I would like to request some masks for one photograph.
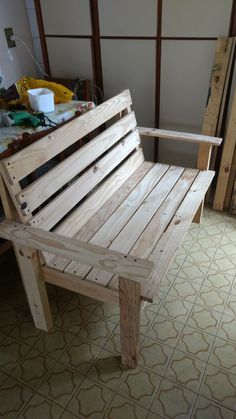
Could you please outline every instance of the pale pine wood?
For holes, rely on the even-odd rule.
[[[134,113],[132,112],[114,124],[97,136],[87,144],[64,160],[45,174],[26,187],[18,194],[17,198],[20,203],[26,202],[29,209],[33,211],[62,187],[92,163],[136,126],[136,121]]]
[[[127,90],[102,103],[102,104],[97,107],[66,124],[34,143],[6,159],[3,162],[8,172],[12,184],[17,182],[42,165],[71,145],[94,130],[114,116],[132,104],[132,102],[129,90]]]
[[[202,170],[207,170],[209,169],[211,156],[212,150],[212,146],[211,146],[204,144],[199,147],[198,157],[197,162],[197,169]],[[204,200],[203,200],[196,212],[195,217],[194,215],[193,222],[196,223],[200,223],[202,219],[203,210],[204,206]]]
[[[124,141],[116,146],[82,175],[70,185],[31,219],[30,224],[34,226],[41,227],[46,230],[51,229],[59,221],[83,198],[101,181],[133,151],[140,140],[137,131],[130,134]]]
[[[122,362],[130,368],[136,368],[138,362],[139,348],[139,341],[140,319],[140,283],[130,281],[125,278],[119,277],[119,289],[120,311],[120,324],[121,346]]]
[[[113,291],[107,288],[100,287],[96,284],[92,283],[72,274],[64,273],[52,268],[47,267],[43,267],[42,270],[44,276],[44,280],[47,282],[61,287],[78,293],[84,295],[85,295],[100,301],[111,304],[119,304],[119,296],[117,291]]]
[[[158,242],[149,259],[154,262],[154,267],[150,276],[146,281],[144,285],[144,290],[143,292],[147,298],[153,298],[155,295],[160,281],[166,274],[178,247],[181,243],[191,223],[193,217],[209,186],[214,176],[214,171],[206,171],[204,172],[200,172],[197,177],[173,218],[167,229]]]
[[[40,260],[36,250],[22,245],[17,247],[15,252],[23,283],[27,298],[30,308],[32,316],[34,321],[35,327],[41,329],[45,331],[49,331],[53,324],[52,319],[47,293],[45,285],[43,278],[42,270]]]
[[[233,156],[230,173],[227,186],[225,198],[224,203],[224,209],[229,209],[230,207],[230,203],[232,195],[232,190],[233,190],[236,173],[236,147],[233,154]]]
[[[182,132],[163,130],[164,129],[149,128],[143,127],[138,127],[139,134],[142,136],[147,137],[145,136],[155,137],[163,139],[172,140],[183,141],[191,143],[212,145],[219,146],[222,140],[222,138],[218,138],[216,137],[199,134],[195,134]]]
[[[124,173],[127,179],[127,180],[120,185],[118,182],[126,179],[120,174],[118,178],[115,173],[111,178],[115,182],[112,189],[113,193],[111,196],[109,193],[109,188],[107,182],[95,193],[94,200],[92,196],[87,199],[84,204],[86,208],[84,212],[83,208],[83,204],[79,207],[81,210],[74,222],[74,228],[78,227],[72,235],[64,234],[69,237],[75,236],[75,238],[85,241],[89,241],[92,237],[112,214],[152,167],[154,163],[146,162],[139,166],[133,174],[127,178],[128,170],[127,172],[127,164],[121,167],[126,169]],[[69,264],[70,266],[69,272],[76,272],[79,266],[76,262],[70,262],[66,259],[54,256],[47,258],[47,264],[63,271]],[[88,216],[89,210],[93,211],[86,222],[84,215]],[[90,200],[89,206],[85,204]],[[60,227],[56,232],[60,233]]]
[[[213,208],[217,210],[223,210],[224,205],[224,201],[232,162],[233,155],[236,143],[236,89],[234,95],[232,106],[229,118],[228,126],[224,144],[223,150],[220,167],[214,199]]]
[[[117,252],[74,239],[65,237],[57,234],[28,226],[18,223],[14,223],[11,221],[5,220],[0,223],[0,237],[37,250],[49,252],[50,251],[60,256],[64,256],[69,259],[73,260],[117,274],[136,281],[142,281],[142,279],[149,275],[153,265],[152,263],[118,252]]]

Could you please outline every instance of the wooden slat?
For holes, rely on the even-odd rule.
[[[65,257],[72,260],[96,267],[103,270],[114,273],[129,279],[142,282],[143,279],[149,275],[153,266],[153,263],[144,261],[119,252],[117,252],[74,239],[65,237],[57,234],[28,226],[19,223],[15,223],[6,220],[0,223],[0,237],[40,251],[52,252],[57,255]]]
[[[232,197],[232,193],[234,185],[234,183],[236,175],[236,148],[235,148],[232,161],[230,173],[228,181],[226,193],[224,203],[224,209],[230,209],[230,204]]]
[[[151,169],[147,174],[125,200],[111,216],[102,226],[96,234],[92,238],[89,242],[99,245],[103,247],[108,247],[113,240],[137,209],[141,203],[148,195],[164,174],[167,170],[169,166],[160,164],[153,167]],[[76,266],[75,264],[70,264],[66,269],[67,272],[72,272],[77,271],[81,268]],[[88,271],[92,268],[88,265]]]
[[[93,139],[87,144],[67,158],[51,170],[21,191],[17,198],[20,203],[27,203],[27,207],[32,212],[58,190],[77,175],[106,151],[114,145],[117,141],[123,137],[136,126],[136,120],[133,112],[123,118]]]
[[[91,132],[117,114],[132,104],[132,102],[129,90],[127,90],[108,100],[100,105],[96,108],[64,125],[48,135],[33,144],[10,157],[4,160],[4,163],[8,171],[10,181],[14,184],[32,172],[52,158],[77,141]]]
[[[100,301],[112,304],[119,304],[119,296],[117,292],[101,286],[97,284],[86,281],[79,277],[72,274],[64,273],[52,268],[47,267],[43,267],[42,269],[45,281],[47,282],[78,293],[84,295],[85,295]]]
[[[147,259],[173,215],[186,193],[199,171],[192,169],[186,170],[186,175],[183,174],[184,169],[173,167],[165,175],[147,198],[124,228],[116,238],[109,248],[116,250],[121,249],[128,253],[135,255],[139,252],[144,254],[144,259]],[[108,284],[112,277],[110,273],[100,271],[94,268],[88,275],[86,279],[107,284]]]
[[[182,141],[199,144],[204,143],[210,145],[214,145],[219,146],[222,140],[223,139],[212,136],[211,136],[180,132],[164,130],[160,129],[142,127],[138,127],[139,133],[142,136],[146,136],[155,137],[163,139]]]
[[[155,295],[160,281],[166,274],[177,249],[184,237],[192,221],[192,219],[210,184],[214,176],[214,171],[206,171],[204,172],[200,172],[179,208],[175,214],[171,222],[155,248],[149,259],[155,263],[154,268],[150,276],[144,284],[144,294],[146,298],[153,298]]]
[[[234,96],[231,111],[229,119],[228,127],[224,143],[224,145],[217,183],[215,195],[214,197],[213,208],[217,210],[223,210],[224,205],[224,201],[232,162],[233,155],[236,143],[236,91],[235,89]]]
[[[107,154],[62,192],[53,200],[48,204],[37,214],[29,221],[31,225],[44,228],[46,230],[50,229],[59,221],[84,197],[118,165],[132,152],[140,141],[140,140],[137,130],[129,135],[124,141],[116,146]]]
[[[122,202],[136,186],[152,167],[155,163],[148,162],[144,162],[122,185],[118,190],[119,182],[125,179],[121,177],[117,177],[115,174],[111,177],[115,183],[113,186],[113,194],[109,196],[109,191],[111,188],[104,188],[104,183],[95,194],[94,199],[90,200],[94,197],[89,197],[90,203],[88,208],[87,201],[83,204],[87,207],[82,213],[82,217],[79,213],[77,219],[74,222],[74,227],[76,228],[76,238],[80,240],[87,241],[93,236],[118,207]],[[70,262],[66,259],[57,257],[52,255],[53,256],[47,258],[47,264],[61,270],[64,270]],[[81,217],[83,220],[83,215],[87,215],[89,209],[93,211],[88,220],[82,227],[81,223]],[[71,237],[75,235],[75,234],[65,234],[66,236]],[[61,233],[59,228],[56,232]],[[124,169],[128,170],[126,164]],[[124,172],[127,179],[127,173]],[[83,203],[80,208],[82,210]],[[113,179],[114,175],[116,179]],[[104,190],[104,195],[102,190]]]

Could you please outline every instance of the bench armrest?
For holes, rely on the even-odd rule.
[[[148,277],[151,272],[154,265],[152,262],[147,261],[128,255],[88,243],[72,238],[68,238],[53,232],[49,232],[6,219],[0,223],[0,237],[37,250],[44,251],[76,261],[80,263],[119,275],[125,278],[133,280],[137,282],[141,282]]]
[[[138,127],[138,129],[140,136],[146,136],[157,137],[161,139],[175,140],[182,141],[191,142],[189,143],[206,144],[212,146],[218,146],[222,143],[222,138],[215,137],[211,136],[204,136],[206,135],[188,133],[173,131],[151,128],[142,127]]]

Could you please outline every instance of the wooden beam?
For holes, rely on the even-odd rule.
[[[200,134],[196,134],[181,132],[158,129],[142,127],[138,127],[138,129],[140,136],[144,136],[157,137],[163,139],[182,141],[199,144],[203,144],[219,146],[222,142],[222,138],[218,138],[213,136],[209,136]]]
[[[140,284],[136,282],[129,281],[128,279],[120,277],[119,280],[119,288],[120,310],[120,324],[121,346],[122,362],[130,368],[136,368],[138,362],[139,346],[140,315]]]
[[[5,220],[0,225],[0,237],[31,248],[55,254],[69,259],[74,260],[99,269],[123,276],[129,279],[140,282],[147,278],[151,271],[153,266],[153,263],[118,252],[74,239],[61,236],[57,234],[28,226],[18,223],[14,223],[11,221]]]

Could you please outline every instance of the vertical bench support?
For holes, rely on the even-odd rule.
[[[131,368],[135,368],[138,363],[139,345],[140,321],[140,292],[141,288],[140,283],[133,281],[120,277],[119,280],[119,293],[120,315],[121,343],[122,362],[126,365]]]
[[[200,170],[207,170],[209,169],[210,161],[211,158],[212,146],[207,144],[200,144],[199,147],[198,158],[197,162],[197,166],[196,168]],[[197,211],[192,222],[199,223],[201,222],[204,204],[204,202],[203,200]]]

